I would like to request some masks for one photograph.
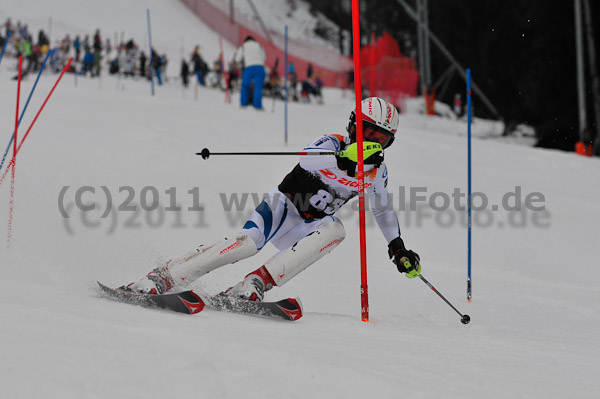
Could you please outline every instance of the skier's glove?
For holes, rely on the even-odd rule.
[[[353,143],[348,146],[336,156],[338,167],[342,170],[347,171],[348,176],[354,177],[358,159],[358,152],[357,143]],[[363,144],[363,159],[365,165],[374,165],[376,168],[380,166],[384,159],[383,149],[381,144],[372,142],[364,141]]]
[[[420,257],[416,252],[406,249],[403,241],[399,236],[388,244],[388,252],[391,259],[401,273],[406,273],[406,277],[411,278],[417,277],[421,272]]]

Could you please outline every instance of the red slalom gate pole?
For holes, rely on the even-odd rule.
[[[59,77],[52,88],[42,105],[32,122],[27,131],[16,148],[16,150],[10,163],[7,167],[4,173],[0,179],[0,185],[1,185],[9,170],[15,163],[15,159],[23,144],[25,140],[28,136],[32,128],[55,89],[58,84],[62,78],[64,74],[69,67],[73,60],[71,57],[63,69]]]
[[[17,137],[19,109],[20,95],[21,82],[22,74],[22,56],[19,57],[18,74],[18,84],[16,104],[15,128],[14,132],[13,151],[13,156],[16,162],[17,144]],[[14,168],[14,162],[13,165]]]
[[[7,230],[7,247],[10,246],[10,243],[12,235],[12,226],[14,203],[15,172],[16,162],[17,147],[16,143],[17,141],[17,137],[20,96],[21,83],[22,77],[22,56],[19,57],[18,72],[18,80],[17,89],[16,106],[15,125],[14,136],[13,155],[11,173],[11,183],[9,205],[9,214]]]
[[[225,80],[225,103],[230,103],[229,89],[228,82],[229,81],[228,76],[227,68],[225,64],[224,50],[223,46],[222,39],[223,38],[219,37],[220,52],[221,72],[222,76]]]
[[[356,124],[357,130],[356,134],[358,150],[358,170],[357,174],[358,182],[359,221],[360,231],[360,249],[361,271],[361,313],[362,321],[369,322],[368,288],[367,281],[366,233],[365,220],[365,197],[364,174],[363,137],[362,112],[362,92],[360,62],[360,35],[359,12],[359,0],[352,0],[352,13],[354,64],[355,102]]]
[[[49,99],[53,93],[55,89],[72,62],[73,58],[71,57],[63,69],[61,73],[48,95],[42,105],[40,109],[36,115],[27,131],[21,141],[17,149],[17,154],[31,130],[37,119],[41,113]]]

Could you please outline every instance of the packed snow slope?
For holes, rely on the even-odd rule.
[[[354,101],[350,93],[326,89],[325,104],[289,104],[289,144],[283,142],[284,104],[265,99],[263,112],[240,108],[237,93],[227,105],[222,92],[199,88],[196,101],[193,88],[184,90],[173,80],[151,96],[149,83],[103,76],[102,80],[64,76],[17,156],[10,242],[5,234],[0,250],[0,380],[4,398],[136,398],[159,397],[190,398],[565,398],[597,398],[600,386],[598,239],[600,161],[571,154],[479,139],[473,141],[473,188],[488,197],[488,206],[473,215],[473,302],[465,302],[467,233],[463,212],[453,211],[453,191],[466,192],[466,124],[412,113],[402,114],[397,140],[385,153],[391,191],[407,245],[421,255],[424,275],[458,308],[472,317],[469,325],[460,324],[459,316],[419,280],[410,280],[399,274],[387,256],[387,245],[371,217],[367,217],[370,323],[361,323],[358,218],[350,203],[340,211],[348,236],[336,250],[283,287],[268,292],[267,299],[300,296],[306,315],[297,322],[289,323],[208,310],[194,316],[137,307],[107,300],[98,291],[96,280],[115,286],[136,280],[156,266],[195,247],[237,233],[254,204],[252,193],[259,197],[277,185],[298,160],[294,157],[212,157],[206,161],[193,154],[205,147],[213,151],[287,151],[300,149],[318,134],[343,133]],[[190,288],[212,295],[232,285],[275,253],[269,246],[254,257],[220,269],[195,282]],[[13,131],[17,85],[13,79],[15,59],[4,59],[0,67],[0,109],[3,125],[3,151]],[[47,73],[41,79],[17,134],[22,137],[58,76]],[[8,233],[11,174],[0,185],[0,227]],[[515,196],[503,196],[520,190],[522,204],[530,193],[545,210],[510,211]],[[478,119],[473,126],[476,136],[487,136],[494,125]],[[34,82],[33,75],[22,83],[21,107]],[[416,211],[409,211],[410,190],[428,200],[415,202]],[[147,6],[170,2],[139,2],[141,16]],[[451,210],[439,210],[445,195],[449,197]],[[94,211],[78,209],[96,204]],[[116,9],[117,2],[103,2]]]

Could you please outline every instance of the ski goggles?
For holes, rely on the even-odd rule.
[[[372,124],[363,121],[363,140],[373,142],[377,142],[382,145],[383,148],[386,148],[394,137],[392,133],[384,129]]]

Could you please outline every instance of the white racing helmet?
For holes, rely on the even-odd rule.
[[[394,140],[397,130],[399,122],[399,115],[395,106],[378,97],[371,97],[363,100],[361,104],[362,108],[363,132],[366,137],[371,131],[374,135],[377,132],[388,137],[388,140],[380,143],[385,148],[389,147]],[[354,110],[350,114],[347,130],[352,143],[356,141],[356,114]]]

